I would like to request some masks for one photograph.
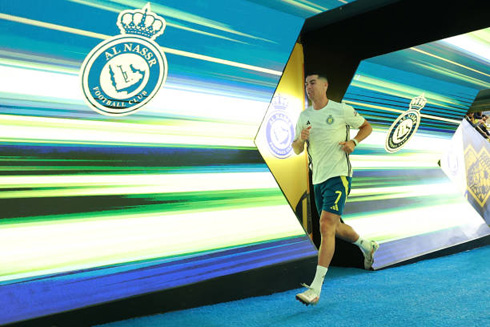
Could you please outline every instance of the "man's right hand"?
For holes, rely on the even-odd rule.
[[[304,142],[309,139],[311,126],[308,126],[308,127],[302,130],[300,137],[301,141]]]

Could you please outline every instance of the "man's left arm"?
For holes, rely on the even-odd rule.
[[[372,133],[372,127],[370,123],[365,119],[364,123],[359,127],[359,130],[356,136],[352,139],[346,142],[342,142],[338,143],[342,146],[343,151],[349,154],[353,152],[355,147]]]
[[[353,139],[357,140],[357,144],[354,145],[356,145],[362,141],[369,136],[372,132],[372,127],[370,123],[366,120],[365,120],[363,124],[359,127],[359,130],[357,134]],[[354,143],[356,142],[354,141],[353,141]]]

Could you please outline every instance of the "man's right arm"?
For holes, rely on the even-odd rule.
[[[293,140],[292,147],[294,151],[297,155],[301,154],[304,150],[305,141],[301,140],[301,136],[299,136],[294,142]]]
[[[294,151],[297,155],[301,154],[304,150],[305,144],[307,140],[308,140],[310,135],[311,125],[310,125],[305,129],[303,129],[295,141],[293,141],[292,146]]]

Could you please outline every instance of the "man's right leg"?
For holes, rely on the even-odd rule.
[[[297,295],[296,298],[303,303],[307,305],[317,303],[319,299],[324,279],[333,256],[335,249],[335,239],[336,227],[340,221],[340,216],[326,211],[322,210],[320,221],[321,244],[320,244],[318,256],[318,264],[315,276],[313,281],[306,291]]]
[[[310,286],[304,285],[308,288],[305,292],[295,295],[298,300],[307,305],[317,303],[319,299],[324,279],[333,256],[335,249],[335,239],[336,229],[339,224],[342,212],[349,190],[349,178],[345,177],[334,177],[319,184],[314,184],[315,203],[320,216],[320,226],[321,242],[318,254],[318,263],[314,280]]]
[[[323,210],[320,219],[320,223],[321,243],[319,248],[318,261],[318,265],[328,268],[333,257],[335,249],[335,241],[336,229],[340,222],[340,216]]]

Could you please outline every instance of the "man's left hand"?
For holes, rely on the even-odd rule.
[[[344,142],[344,141],[339,143],[339,144],[342,148],[342,149],[345,153],[350,154],[354,151],[355,145],[355,144],[352,140],[348,140],[350,141]]]

